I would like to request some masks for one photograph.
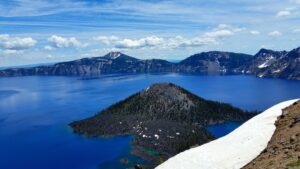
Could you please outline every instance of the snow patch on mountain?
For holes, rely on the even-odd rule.
[[[282,71],[283,70],[278,69],[278,70],[273,71],[273,73],[278,73]]]
[[[258,66],[258,68],[261,68],[259,69],[264,68],[269,66],[273,63],[271,62],[274,62],[275,58],[272,56],[271,56],[267,58],[265,62]]]
[[[262,113],[254,117],[235,130],[229,134],[221,138],[203,145],[196,148],[191,149],[181,153],[171,158],[164,163],[155,168],[157,169],[190,169],[194,168],[201,169],[237,169],[241,168],[250,162],[258,156],[267,146],[276,128],[275,123],[278,117],[282,114],[282,110],[297,101],[299,99],[294,99],[296,100],[291,100],[280,103],[268,109]]]
[[[121,53],[119,52],[109,52],[111,53],[107,54],[108,57],[112,59],[115,59],[121,56]]]

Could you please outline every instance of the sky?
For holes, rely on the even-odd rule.
[[[97,0],[0,0],[0,67],[45,63],[52,63],[77,59],[81,58],[102,56],[111,51],[119,51],[140,59],[148,59],[155,58],[171,60],[181,60],[193,54],[208,51],[227,51],[251,54],[255,54],[261,47],[276,50],[290,50],[300,46],[300,0],[177,0]]]

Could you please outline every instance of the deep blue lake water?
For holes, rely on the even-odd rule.
[[[128,136],[111,138],[86,138],[82,136],[73,134],[67,123],[90,116],[98,112],[102,109],[156,82],[172,82],[179,85],[204,98],[214,100],[230,103],[235,106],[248,110],[263,110],[274,104],[286,100],[300,97],[300,82],[277,79],[262,79],[251,76],[198,76],[171,74],[166,74],[162,75],[139,75],[107,76],[98,79],[88,80],[81,80],[75,77],[26,77],[0,78],[0,169],[71,169],[87,169],[126,168],[118,162],[120,158],[129,156],[130,152],[130,142],[132,138]],[[209,130],[213,132],[215,136],[219,137],[224,135],[236,128],[239,124],[229,122],[223,125],[209,126]],[[141,159],[131,156],[130,160],[136,161]]]
[[[239,122],[228,121],[228,122],[223,123],[225,124],[220,124],[209,126],[206,128],[217,138],[222,137],[226,135],[237,128],[243,123]]]

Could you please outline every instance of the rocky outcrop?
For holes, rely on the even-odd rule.
[[[122,101],[113,105],[92,117],[71,123],[70,125],[76,133],[83,134],[87,136],[110,136],[130,134],[134,136],[133,144],[134,146],[133,153],[142,157],[152,162],[152,164],[156,165],[176,154],[190,148],[191,146],[200,145],[213,139],[213,136],[206,130],[205,126],[212,124],[222,123],[227,120],[236,121],[243,121],[250,118],[254,115],[227,104],[205,100],[191,93],[180,87],[173,84],[155,84],[147,89],[137,93]]]

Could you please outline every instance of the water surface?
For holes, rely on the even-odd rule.
[[[207,128],[214,136],[216,138],[222,137],[228,134],[240,126],[243,123],[239,122],[228,121],[222,124],[212,125],[207,127]]]
[[[112,168],[116,169],[127,168],[118,162],[120,158],[128,157],[132,160],[141,161],[136,157],[130,156],[130,142],[132,138],[128,136],[111,138],[86,138],[82,136],[74,134],[68,126],[69,122],[91,116],[106,107],[138,91],[146,88],[150,85],[157,82],[172,82],[179,85],[204,98],[219,101],[226,102],[246,110],[263,110],[274,104],[285,100],[299,98],[300,96],[300,82],[277,79],[262,79],[251,76],[196,76],[172,74],[165,74],[161,75],[121,75],[105,76],[102,78],[90,80],[82,80],[76,77],[24,77],[0,78],[0,168],[57,169],[101,169]],[[217,136],[221,136],[233,130],[232,126],[226,128],[226,123],[225,126],[213,126],[212,132]]]

